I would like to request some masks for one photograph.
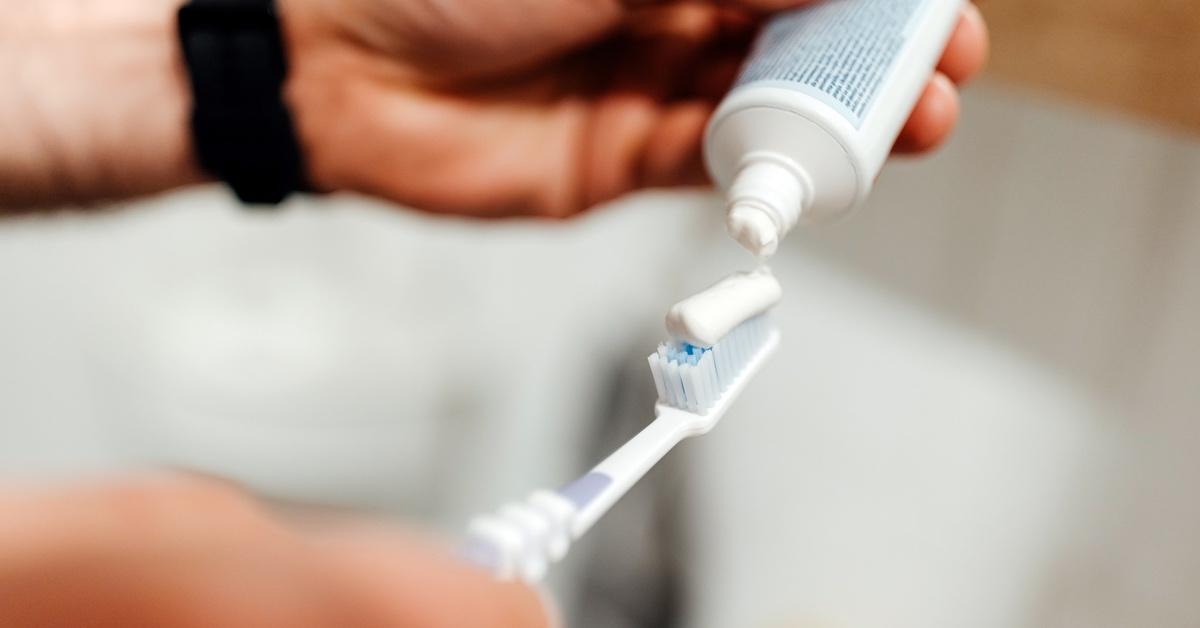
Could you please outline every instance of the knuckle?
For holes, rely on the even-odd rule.
[[[144,521],[168,521],[199,516],[207,517],[249,513],[254,510],[253,505],[231,484],[214,479],[195,476],[176,476],[163,479],[157,479],[128,483],[106,489],[101,498],[109,508],[124,517],[129,517]]]
[[[239,511],[247,509],[250,502],[236,486],[229,482],[213,478],[200,476],[185,476],[178,481],[177,497],[184,506],[190,508],[195,508],[207,511]]]

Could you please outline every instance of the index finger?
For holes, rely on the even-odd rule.
[[[720,0],[719,4],[735,6],[759,12],[769,13],[781,11],[812,3],[817,0]]]
[[[548,628],[556,623],[540,594],[524,584],[498,581],[488,573],[464,561],[437,543],[381,526],[361,524],[323,535],[321,546],[343,575],[343,580],[364,604],[367,617],[377,621],[368,625],[401,626],[408,628]]]

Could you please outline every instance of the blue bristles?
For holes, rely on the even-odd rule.
[[[703,414],[712,408],[766,341],[770,330],[766,315],[761,315],[741,324],[710,349],[674,341],[661,344],[656,352],[648,357],[660,402],[694,413]]]

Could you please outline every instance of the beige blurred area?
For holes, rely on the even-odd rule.
[[[792,235],[773,265],[787,296],[776,314],[784,348],[716,431],[675,451],[580,544],[550,583],[577,627],[590,628],[1192,628],[1200,624],[1194,589],[1200,578],[1200,138],[1195,9],[1190,2],[992,0],[982,5],[995,24],[993,72],[965,92],[962,124],[947,148],[928,158],[897,160],[886,169],[868,206],[841,222]],[[87,215],[65,214],[0,222],[0,472],[6,477],[79,476],[143,466],[182,466],[236,479],[275,504],[353,510],[458,534],[471,514],[570,479],[650,419],[653,387],[643,359],[663,335],[662,317],[671,302],[752,261],[723,234],[720,202],[707,192],[649,192],[564,224],[446,221],[357,197],[300,198],[275,214],[242,210],[222,190],[204,187]]]
[[[1192,0],[1154,0],[1146,3],[1126,0],[985,0],[979,3],[995,37],[990,76],[1012,83],[1025,84],[1128,113],[1151,118],[1191,132],[1200,132],[1200,29],[1200,4]]]

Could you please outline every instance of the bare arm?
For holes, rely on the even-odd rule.
[[[147,194],[203,180],[192,157],[187,130],[188,99],[185,76],[174,35],[175,0],[0,0],[0,84],[5,86],[0,92],[0,207],[26,207],[84,203]]]

